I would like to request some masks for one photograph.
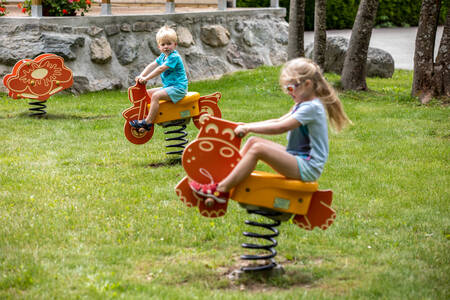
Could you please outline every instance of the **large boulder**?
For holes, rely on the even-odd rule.
[[[178,41],[178,45],[182,47],[188,48],[189,47],[195,43],[192,35],[188,28],[182,26],[178,26],[176,31],[177,33]]]
[[[109,43],[105,37],[101,37],[99,38],[93,39],[90,44],[90,48],[91,60],[95,63],[101,64],[105,64],[109,62],[111,60],[112,56],[112,50]]]
[[[135,36],[131,35],[121,35],[119,40],[118,41],[115,45],[114,50],[119,62],[123,65],[127,65],[131,63],[137,58],[138,54],[138,49],[139,45],[137,40],[136,40]]]
[[[220,25],[206,25],[201,28],[201,40],[206,44],[212,47],[222,47],[228,44],[230,40],[230,34],[228,30],[222,26]]]
[[[349,43],[349,39],[339,36],[327,37],[327,43],[326,50],[324,71],[340,74],[342,73],[345,57]],[[367,61],[367,76],[372,77],[391,78],[394,72],[394,61],[392,56],[387,52],[381,49],[369,47]],[[313,57],[313,43],[310,43],[305,49],[305,56],[312,59]]]

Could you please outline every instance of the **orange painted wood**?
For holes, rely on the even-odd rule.
[[[206,217],[213,218],[220,217],[226,214],[228,202],[222,204],[215,202],[213,206],[209,207],[205,205],[205,198],[201,196],[194,193],[189,186],[189,177],[184,177],[177,185],[175,188],[176,193],[179,198],[186,206],[191,207],[198,207],[199,211],[201,215]]]
[[[198,203],[199,197],[195,197],[194,193],[193,192],[189,186],[189,181],[188,177],[184,177],[177,185],[175,188],[175,191],[180,200],[187,206],[190,207],[197,207]]]
[[[309,209],[306,215],[296,215],[293,219],[293,223],[304,229],[308,230],[312,230],[316,227],[320,228],[323,230],[327,229],[334,221],[336,217],[336,213],[334,209],[331,208],[332,198],[332,190],[327,190],[325,191],[316,191],[313,195],[311,200]]]
[[[217,92],[215,93],[210,95],[202,96],[200,97],[199,102],[199,108],[200,112],[199,115],[193,118],[193,123],[199,130],[201,127],[200,119],[202,115],[208,114],[217,118],[221,118],[221,112],[218,106],[218,102],[221,98],[221,93]]]
[[[147,142],[152,138],[154,131],[154,126],[150,131],[146,131],[141,133],[130,125],[129,126],[129,121],[136,120],[141,120],[145,118],[148,113],[148,106],[146,105],[150,103],[150,98],[147,92],[145,84],[136,83],[136,85],[128,88],[128,99],[133,105],[132,107],[128,108],[121,113],[126,120],[124,124],[124,133],[127,139],[131,142],[138,145],[143,144]]]
[[[136,85],[128,88],[128,97],[133,106],[126,109],[121,113],[126,120],[124,124],[124,134],[129,141],[135,144],[143,144],[147,142],[152,138],[154,130],[154,126],[150,131],[141,133],[129,125],[129,121],[136,120],[141,120],[145,118],[149,111],[149,105],[151,100],[147,92],[146,85],[144,84],[136,83]],[[203,96],[191,103],[188,101],[190,106],[195,106],[195,108],[189,111],[195,115],[188,114],[188,117],[192,117],[196,127],[200,129],[200,117],[206,115],[210,115],[221,118],[221,112],[218,106],[218,102],[221,97],[221,93],[217,92],[214,94]],[[179,103],[184,101],[182,99],[178,104],[174,104],[166,100],[160,100],[160,113],[156,118],[155,123],[177,120],[181,118],[180,116],[187,110],[183,107],[188,104]],[[194,99],[199,94],[190,92],[187,97]],[[159,116],[163,113],[164,117]]]
[[[241,144],[241,139],[235,135],[234,130],[238,124],[204,114],[200,120],[202,126],[196,139],[187,146],[184,151],[182,157],[182,163],[188,177],[196,182],[206,184],[219,182],[226,177],[237,164],[241,158],[239,151]]]
[[[13,68],[12,73],[5,76],[3,80],[4,85],[9,91],[9,96],[15,99],[25,98],[43,101],[45,101],[52,95],[65,89],[70,88],[73,84],[73,75],[71,70],[64,65],[64,59],[54,54],[43,54],[33,59],[24,59],[17,62]]]

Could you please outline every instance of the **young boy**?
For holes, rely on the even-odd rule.
[[[187,94],[188,82],[184,66],[181,57],[175,49],[177,45],[177,36],[175,31],[167,25],[160,29],[156,35],[156,39],[161,55],[155,61],[151,63],[142,71],[140,75],[136,77],[136,82],[144,84],[149,80],[160,75],[163,84],[163,88],[154,88],[147,90],[151,100],[150,111],[145,120],[135,120],[129,121],[130,125],[142,132],[147,131],[151,129],[154,121],[159,110],[159,100],[170,100],[174,103],[178,102]]]

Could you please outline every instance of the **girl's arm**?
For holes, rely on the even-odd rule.
[[[288,113],[276,119],[271,119],[263,121],[257,122],[248,123],[245,125],[259,125],[275,123],[280,122],[290,116],[290,113]]]
[[[301,126],[301,123],[289,115],[286,115],[277,120],[268,120],[273,122],[267,122],[251,123],[240,125],[235,129],[235,133],[239,136],[243,136],[251,132],[255,133],[264,134],[281,134],[295,128]]]

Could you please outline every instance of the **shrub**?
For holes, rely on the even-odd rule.
[[[375,22],[375,27],[400,27],[417,26],[419,19],[422,0],[379,0],[379,5]],[[327,0],[327,29],[351,29],[355,19],[360,0]],[[314,30],[314,0],[306,0],[305,7],[305,30]],[[237,7],[266,7],[270,6],[270,0],[237,0]],[[444,24],[446,15],[449,7],[450,0],[443,0],[440,14],[439,23]],[[289,10],[290,0],[280,0],[279,5],[287,9],[287,21],[289,18]]]
[[[5,4],[7,3],[2,0],[0,0],[0,17],[6,15],[7,13],[6,7]]]
[[[91,6],[91,0],[43,0],[42,7],[44,16],[73,16],[80,12],[83,17],[84,13],[88,12]],[[23,12],[29,15],[31,14],[31,0],[26,0],[23,4]]]

